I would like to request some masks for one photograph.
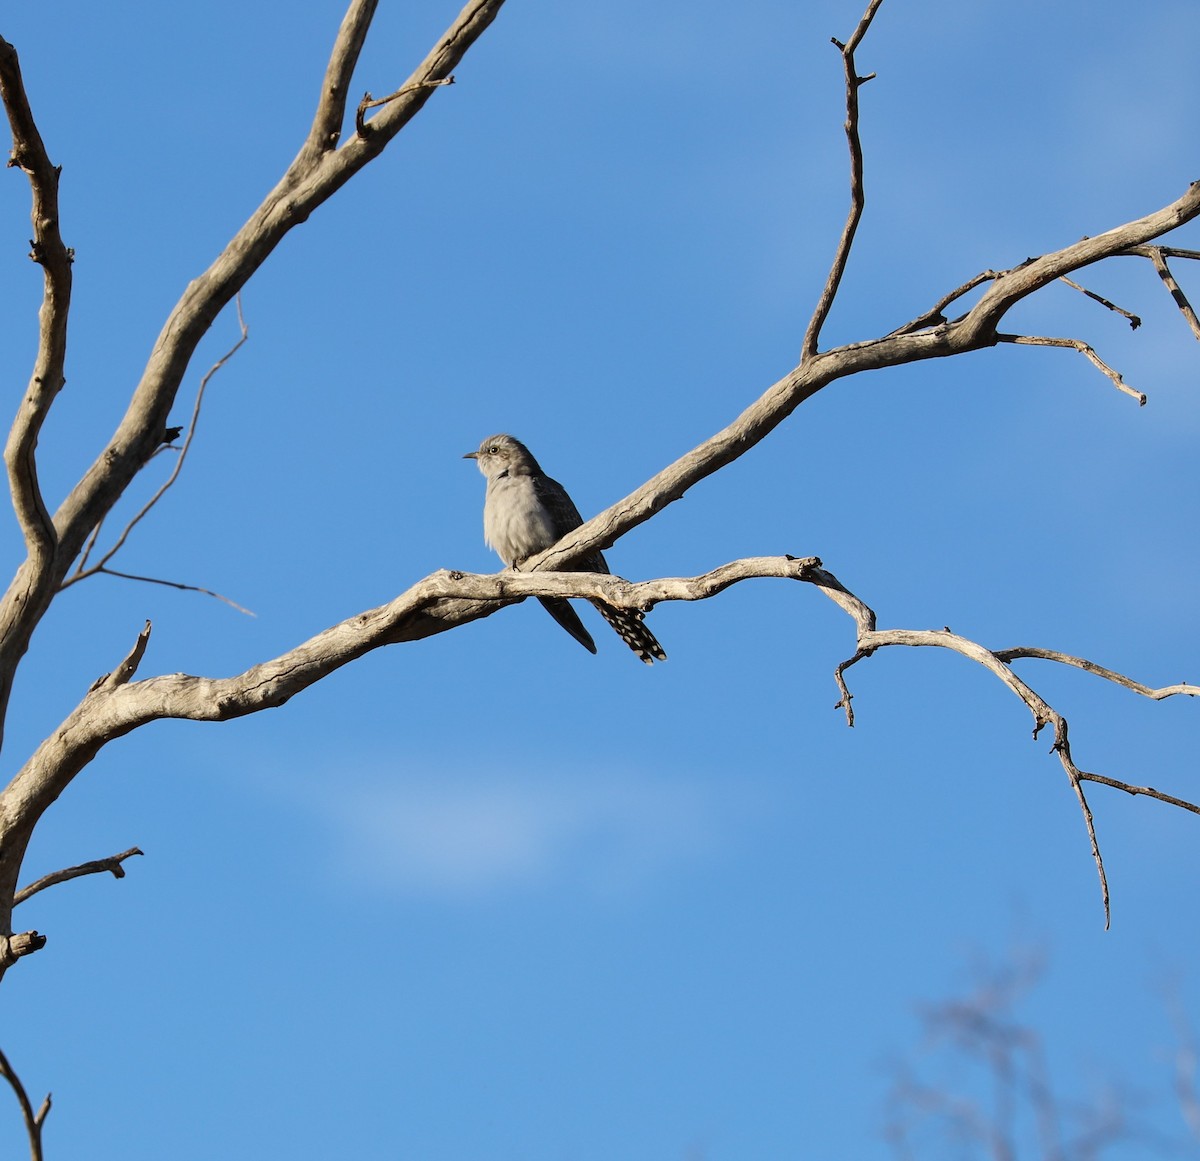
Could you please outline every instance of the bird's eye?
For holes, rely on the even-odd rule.
[[[494,455],[499,453],[499,446],[493,445],[487,449],[488,454]]]

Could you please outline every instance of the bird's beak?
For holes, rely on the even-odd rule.
[[[477,459],[478,455],[478,452],[473,452],[467,453],[461,458]]]

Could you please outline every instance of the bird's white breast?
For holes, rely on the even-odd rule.
[[[486,543],[497,552],[506,565],[510,566],[550,546],[558,540],[551,516],[539,499],[531,478],[527,476],[505,477],[489,479],[484,509],[484,534]]]

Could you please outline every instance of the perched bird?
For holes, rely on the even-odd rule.
[[[561,484],[547,476],[525,446],[510,435],[498,434],[484,440],[478,450],[463,457],[474,459],[487,480],[484,514],[485,542],[496,551],[506,565],[517,570],[526,559],[550,547],[583,522],[577,508]],[[641,612],[617,609],[598,601],[591,602],[639,658],[647,664],[667,659],[665,652],[643,621]],[[539,597],[540,602],[557,622],[592,654],[596,652],[595,643],[567,598]],[[603,555],[598,550],[570,565],[574,571],[610,573]]]

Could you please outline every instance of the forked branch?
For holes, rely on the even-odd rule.
[[[1175,257],[1193,260],[1200,260],[1200,251],[1180,249],[1169,247],[1147,245],[1129,248],[1128,254],[1149,258],[1160,278],[1168,290],[1196,338],[1200,340],[1200,320],[1192,306],[1167,265],[1166,258]]]
[[[7,455],[11,485],[29,552],[0,603],[0,722],[5,714],[15,674],[35,629],[85,545],[164,442],[171,408],[197,346],[216,318],[289,233],[381,153],[419,111],[499,13],[505,0],[469,0],[399,92],[403,92],[373,119],[366,137],[353,136],[338,147],[348,87],[376,6],[376,0],[352,0],[332,50],[310,130],[297,155],[282,177],[208,270],[191,281],[164,323],[120,425],[55,513],[51,524],[38,490],[33,454],[38,432],[62,381],[70,255],[57,235],[57,171],[50,166],[32,121],[13,47],[0,40],[0,92],[13,127],[15,161],[29,172],[35,206],[35,256],[47,270],[38,365],[9,440]]]
[[[1079,769],[1072,755],[1067,719],[1016,674],[1009,663],[1019,658],[1037,658],[1075,667],[1158,701],[1176,695],[1200,696],[1200,686],[1184,683],[1155,689],[1088,660],[1046,649],[1026,647],[994,651],[948,630],[877,630],[874,626],[875,616],[867,610],[855,617],[858,627],[856,652],[836,668],[835,677],[841,697],[837,705],[843,709],[849,725],[854,726],[852,697],[845,680],[845,671],[882,648],[893,646],[944,648],[981,665],[1006,685],[1029,708],[1034,720],[1034,738],[1049,725],[1053,732],[1052,751],[1056,753],[1079,803],[1100,882],[1106,928],[1111,920],[1108,882],[1096,834],[1092,813],[1081,783],[1094,782],[1133,794],[1140,794],[1200,814],[1200,806],[1146,786],[1139,786]],[[802,578],[823,588],[829,587],[827,579],[817,570]],[[844,605],[842,585],[826,594]]]
[[[0,1077],[6,1080],[12,1089],[20,1106],[29,1144],[31,1161],[43,1161],[42,1132],[45,1121],[52,1105],[51,1094],[47,1094],[39,1108],[35,1111],[24,1086],[4,1053],[0,1050]]]
[[[139,680],[103,680],[96,682],[75,711],[48,738],[0,796],[0,818],[21,818],[24,832],[105,743],[151,721],[163,719],[226,720],[278,706],[342,666],[385,645],[421,639],[489,615],[508,604],[533,596],[588,598],[620,608],[646,612],[662,601],[703,601],[744,580],[765,578],[787,579],[813,585],[841,607],[855,622],[856,651],[836,674],[848,723],[854,724],[844,672],[886,646],[933,647],[952,651],[986,668],[1020,699],[1033,714],[1035,738],[1049,725],[1054,733],[1053,746],[1080,804],[1100,879],[1107,923],[1109,912],[1107,880],[1082,782],[1092,781],[1197,811],[1183,799],[1079,770],[1072,756],[1066,719],[1013,671],[1008,661],[1022,656],[1058,660],[1159,699],[1176,694],[1200,695],[1200,687],[1185,685],[1154,690],[1085,659],[1025,648],[999,653],[947,630],[877,629],[874,611],[812,557],[751,557],[731,562],[699,576],[630,582],[616,576],[592,573],[504,572],[488,575],[442,570],[430,575],[388,604],[347,619],[284,654],[233,677],[215,679],[176,673]],[[8,850],[20,848],[21,834],[0,835]]]
[[[122,548],[133,530],[161,500],[179,478],[195,435],[206,390],[210,381],[240,349],[248,339],[248,330],[242,311],[240,294],[236,299],[236,312],[240,335],[236,341],[209,369],[200,381],[182,446],[177,450],[175,463],[167,478],[128,522],[109,549],[93,564],[88,563],[96,538],[90,536],[74,572],[61,583],[61,589],[100,572],[132,579],[146,579],[110,570],[106,567]],[[205,593],[210,590],[169,582],[158,582]]]

